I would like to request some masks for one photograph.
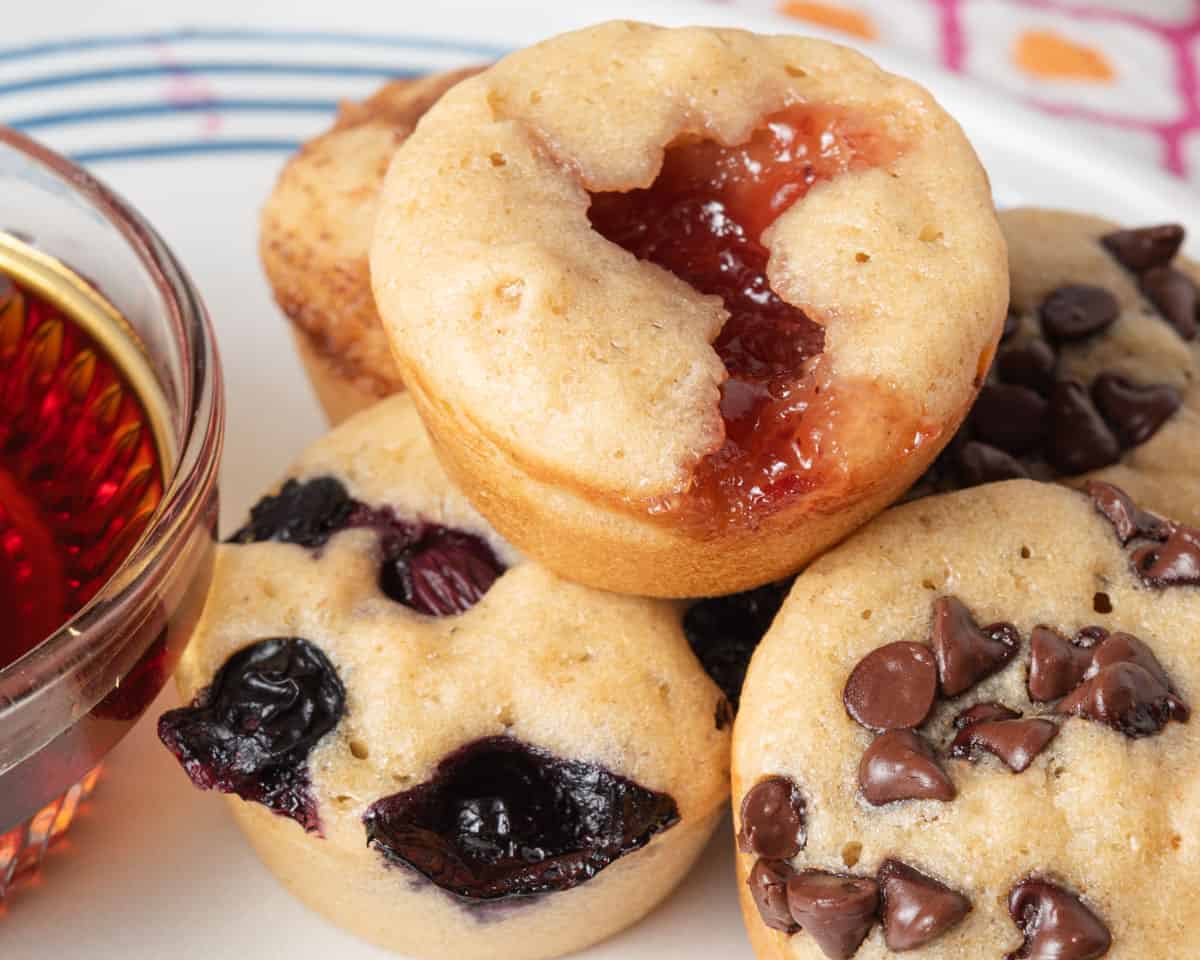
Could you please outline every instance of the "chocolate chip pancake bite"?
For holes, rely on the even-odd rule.
[[[913,496],[1023,476],[1081,486],[1092,478],[1118,483],[1144,505],[1190,523],[1200,523],[1200,342],[1198,338],[1200,266],[1178,254],[1185,238],[1182,226],[1170,224],[1127,229],[1092,216],[1052,210],[1018,209],[1000,213],[1009,249],[1012,297],[1008,321],[995,364],[965,425],[914,491]]]
[[[445,477],[408,397],[400,394],[358,415],[309,449],[276,492],[255,505],[246,524],[218,552],[212,594],[176,677],[186,705],[162,715],[158,734],[197,786],[227,793],[234,817],[267,867],[302,901],[341,927],[405,955],[433,958],[545,958],[580,950],[637,921],[669,893],[690,868],[726,808],[731,707],[688,646],[679,603],[609,594],[572,584],[521,558],[493,532]]]
[[[443,96],[397,154],[384,187],[371,256],[372,285],[402,373],[448,469],[484,515],[518,548],[567,578],[606,589],[663,596],[725,595],[780,579],[873,515],[915,481],[956,429],[991,361],[1008,301],[1004,249],[984,172],[958,126],[924,90],[844,48],[817,40],[708,29],[665,29],[634,23],[610,23],[555,38],[507,58]]]
[[[287,162],[261,214],[259,256],[280,308],[290,321],[297,349],[326,417],[335,424],[403,387],[371,295],[367,256],[379,194],[391,157],[432,104],[457,81],[476,71],[463,70],[389,82],[364,102],[343,104],[333,128],[308,142]]]
[[[1200,931],[1191,920],[1193,892],[1200,883],[1200,730],[1190,715],[1200,689],[1200,530],[1143,510],[1118,487],[1094,481],[1085,492],[1022,479],[931,497],[887,511],[802,572],[751,663],[735,728],[733,784],[738,870],[745,923],[760,960],[877,960],[908,953],[926,960],[1121,960],[1200,956]]]

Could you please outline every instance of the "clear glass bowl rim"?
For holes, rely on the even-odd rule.
[[[155,590],[170,574],[173,557],[183,549],[215,487],[222,449],[225,413],[222,375],[214,334],[204,303],[186,273],[157,232],[119,196],[79,166],[10,128],[0,126],[0,144],[20,153],[61,180],[115,228],[140,261],[169,315],[174,343],[182,346],[183,389],[180,397],[184,428],[178,442],[179,456],[173,472],[166,480],[162,499],[139,543],[92,601],[40,645],[0,671],[0,729],[4,729],[25,703],[55,684],[67,681],[90,662],[107,659],[121,640],[122,615],[134,601]],[[74,703],[75,711],[86,712],[96,703]],[[74,718],[63,718],[64,729]]]

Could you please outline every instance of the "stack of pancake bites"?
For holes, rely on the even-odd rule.
[[[1199,266],[1181,258],[1182,226],[1120,226],[1075,212],[995,210],[986,174],[960,128],[923,89],[832,43],[795,37],[612,22],[551,39],[484,68],[390,83],[301,150],[286,166],[261,220],[263,263],[334,431],[314,444],[219,550],[212,593],[176,679],[187,706],[162,715],[158,734],[197,786],[221,791],[260,858],[296,896],[346,930],[401,953],[425,958],[535,960],[574,952],[635,923],[677,887],[732,804],[741,905],[755,956],[768,960],[912,957],[930,960],[1184,960],[1200,956],[1200,736],[1188,707],[1200,689],[1200,409]]]

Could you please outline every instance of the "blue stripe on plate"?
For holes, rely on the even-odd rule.
[[[155,117],[184,112],[218,112],[313,113],[324,115],[335,113],[340,102],[330,99],[296,100],[270,99],[242,99],[203,98],[195,100],[172,102],[155,102],[92,107],[83,109],[29,115],[6,120],[7,125],[22,131],[31,131],[52,127],[87,124],[117,120]]]
[[[86,165],[104,162],[203,155],[249,153],[293,153],[302,145],[300,140],[263,138],[259,139],[175,141],[124,147],[90,149],[73,152],[69,156],[75,162]]]
[[[219,74],[363,77],[382,79],[419,76],[426,72],[409,68],[401,69],[386,65],[303,63],[281,63],[214,61],[194,61],[185,63],[110,68],[49,75],[0,84],[0,96],[51,88],[152,76],[190,76]]]
[[[356,45],[379,47],[409,47],[423,50],[467,53],[492,58],[502,56],[510,50],[499,46],[417,35],[274,29],[204,28],[183,28],[175,31],[167,31],[80,37],[0,48],[0,62],[12,62],[63,53],[159,44],[180,44],[204,42],[237,43],[258,43],[274,41],[297,41],[309,43]]]

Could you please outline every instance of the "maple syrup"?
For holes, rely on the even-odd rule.
[[[173,456],[166,424],[166,403],[137,336],[120,315],[98,292],[62,264],[9,235],[0,232],[0,625],[0,670],[29,653],[88,603],[133,549],[162,498],[165,473]]]

